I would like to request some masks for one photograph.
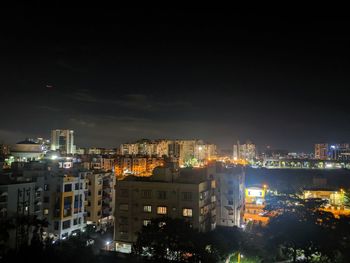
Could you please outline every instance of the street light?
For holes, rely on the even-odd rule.
[[[105,245],[106,243],[106,250],[109,250],[109,246],[111,242],[110,241],[106,241]]]

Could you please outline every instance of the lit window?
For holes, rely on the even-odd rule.
[[[186,217],[192,217],[192,210],[193,209],[185,208],[183,210],[183,216]]]
[[[144,205],[143,210],[144,212],[148,212],[148,213],[152,212],[152,206],[150,205]]]
[[[147,219],[144,219],[143,222],[143,226],[147,226],[147,225],[151,224],[151,220]]]
[[[167,207],[163,206],[158,206],[157,209],[157,214],[163,214],[163,215],[167,214]]]

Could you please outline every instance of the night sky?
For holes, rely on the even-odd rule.
[[[50,129],[67,128],[75,130],[77,146],[117,147],[122,142],[143,138],[201,138],[217,144],[222,148],[230,149],[236,140],[244,141],[250,139],[263,149],[265,145],[295,151],[312,151],[314,142],[350,142],[350,110],[349,97],[346,93],[350,86],[350,54],[349,19],[345,17],[279,16],[263,16],[256,12],[244,14],[234,10],[203,9],[183,10],[146,10],[123,9],[119,10],[87,9],[17,9],[8,11],[10,15],[6,25],[2,25],[0,63],[1,110],[0,141],[11,143],[30,137],[49,137]]]

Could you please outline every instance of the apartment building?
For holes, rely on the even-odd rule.
[[[88,213],[86,214],[87,224],[92,223],[100,225],[108,224],[113,223],[114,219],[115,197],[115,188],[114,190],[116,179],[114,173],[110,172],[95,172],[87,174],[88,186],[88,190],[86,212]]]
[[[208,173],[206,169],[184,169],[180,171],[173,170],[168,167],[157,167],[154,171],[152,177],[142,177],[128,176],[124,180],[118,181],[116,185],[115,228],[114,238],[116,251],[130,253],[132,244],[136,241],[137,237],[136,233],[141,229],[143,225],[147,225],[151,219],[161,217],[181,218],[187,220],[195,228],[203,232],[210,231],[216,227],[216,217],[215,180]]]
[[[235,226],[241,227],[244,212],[244,208],[245,172],[243,167],[222,168],[215,173],[215,179],[217,183],[216,191],[217,205],[216,203],[217,214],[216,212],[217,220],[217,225],[230,227]]]

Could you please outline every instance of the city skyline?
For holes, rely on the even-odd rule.
[[[15,143],[27,137],[49,137],[49,130],[65,128],[76,131],[76,142],[77,146],[115,147],[122,143],[142,138],[200,138],[216,144],[223,149],[230,149],[237,140],[244,141],[250,139],[260,147],[268,145],[275,149],[312,152],[315,143],[350,141],[349,135],[350,125],[347,119],[349,112],[344,94],[349,83],[347,74],[349,53],[347,47],[349,40],[346,29],[347,17],[298,17],[260,16],[254,13],[244,15],[216,9],[180,10],[165,10],[155,9],[148,11],[125,9],[114,12],[101,9],[83,11],[79,20],[75,16],[76,10],[65,10],[65,21],[60,18],[60,10],[39,10],[29,14],[24,7],[16,10],[9,25],[4,31],[0,68],[4,76],[0,81],[7,98],[1,103],[0,108],[4,114],[0,132],[0,141]],[[83,19],[96,16],[96,23],[88,23]],[[42,18],[48,23],[39,23]]]

